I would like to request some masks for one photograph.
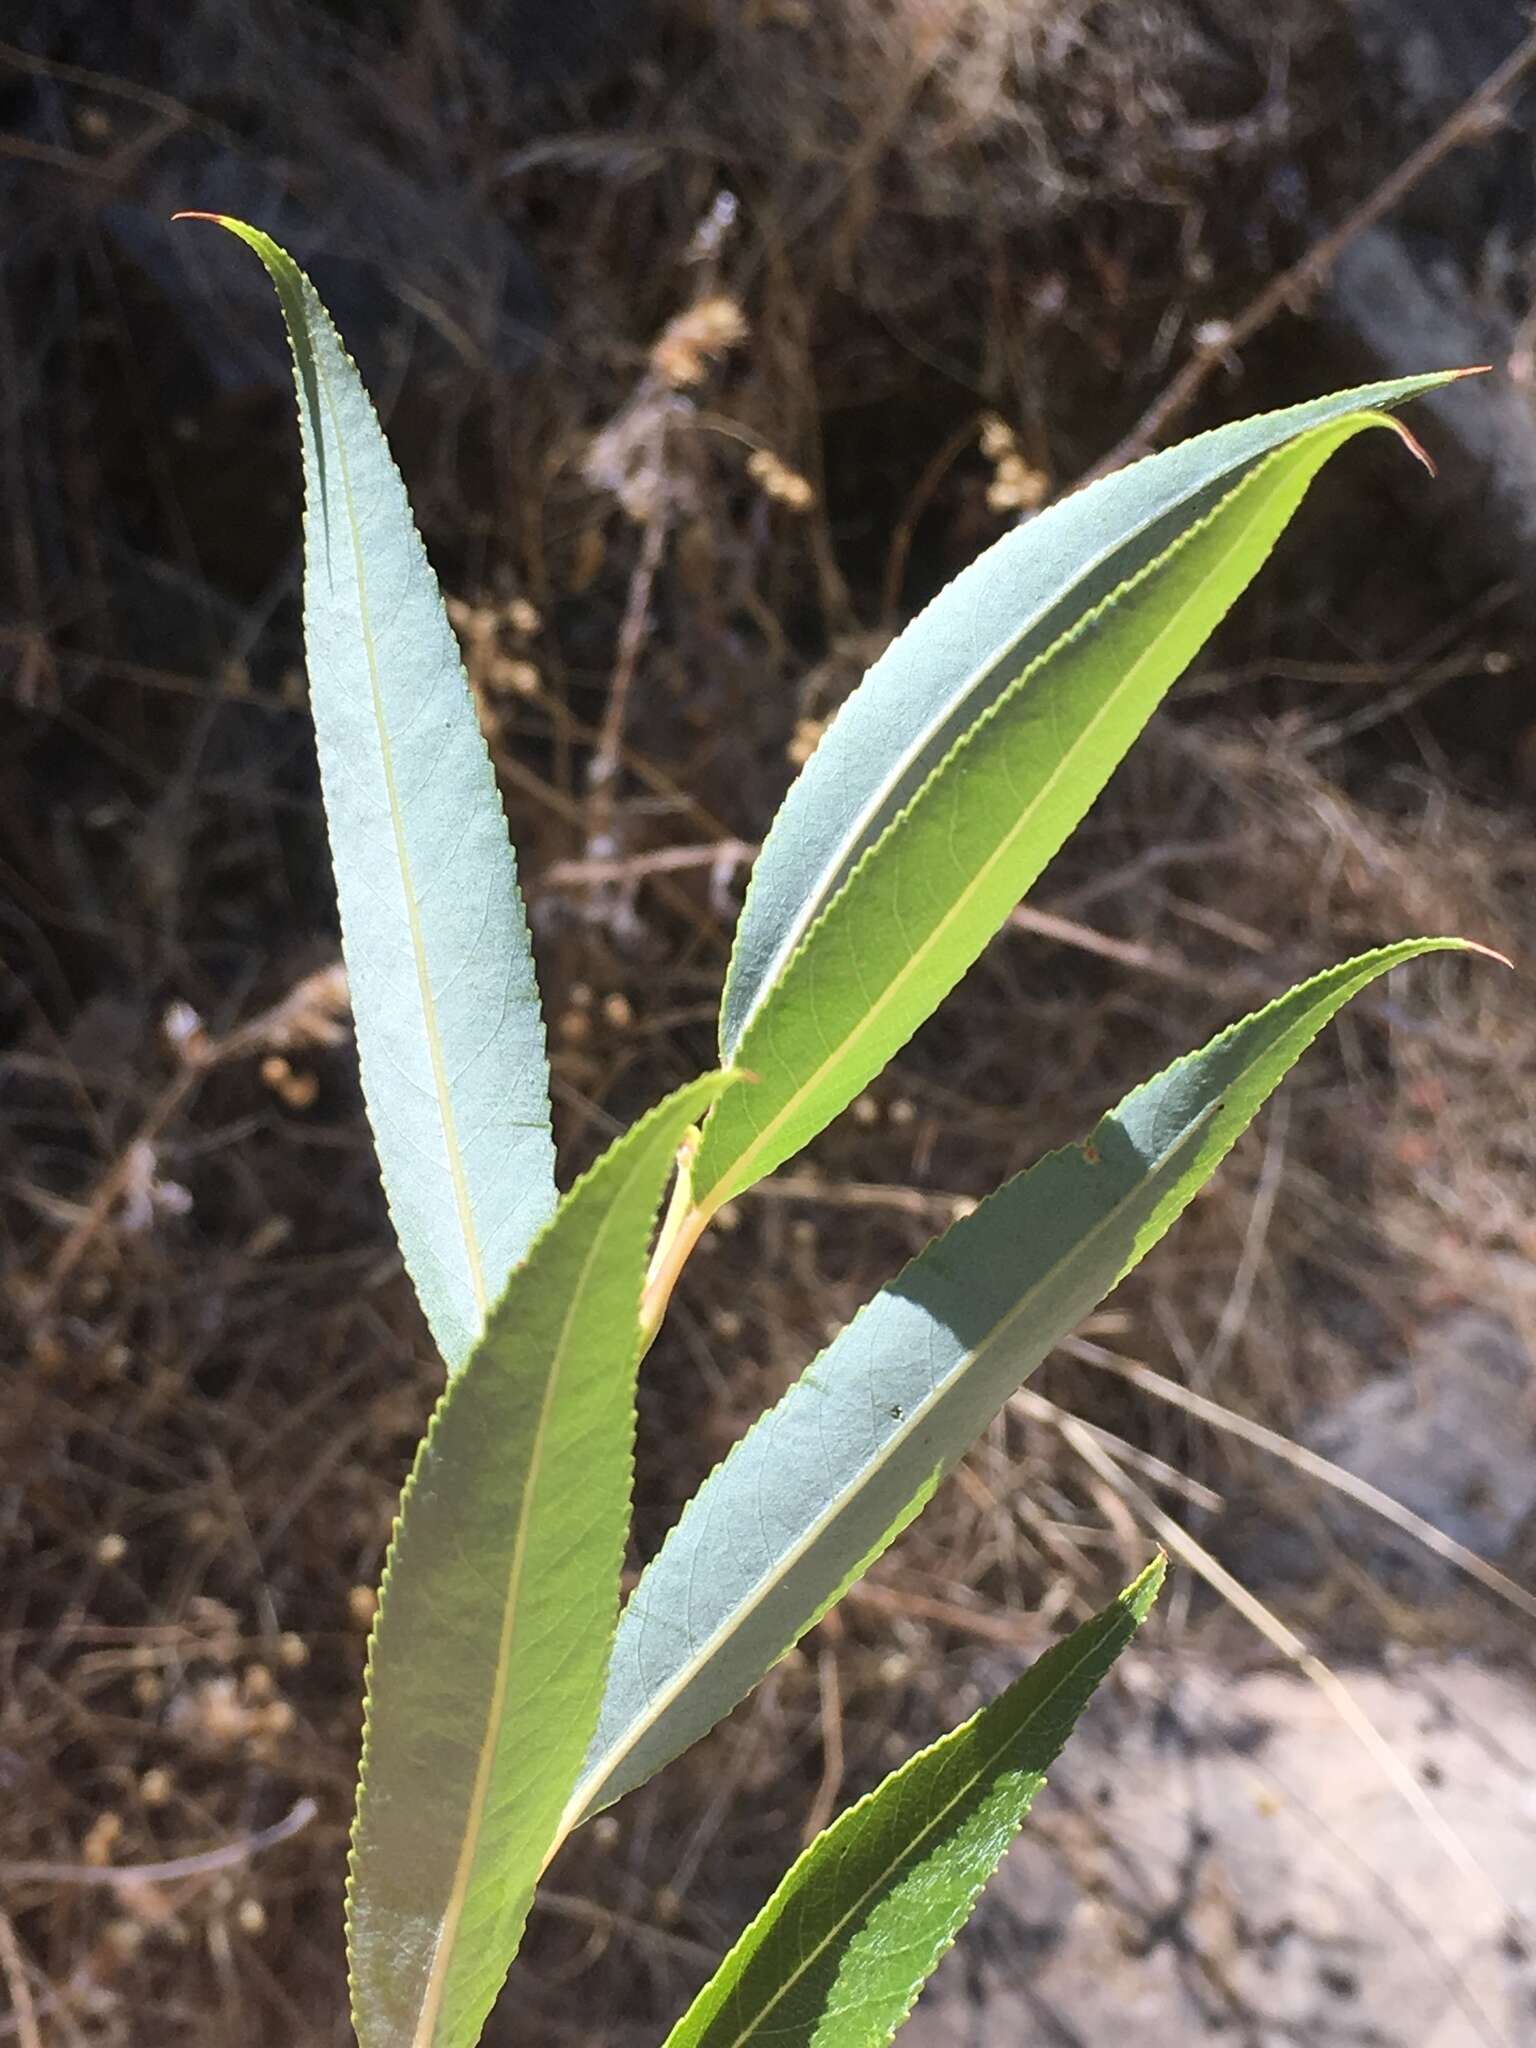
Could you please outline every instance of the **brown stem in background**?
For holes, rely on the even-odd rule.
[[[609,852],[614,795],[612,786],[620,764],[628,697],[638,661],[655,581],[661,565],[670,520],[666,506],[657,506],[646,523],[640,553],[630,579],[605,712],[598,743],[590,761],[587,779],[591,798],[587,839],[589,852]]]
[[[38,2024],[37,2009],[27,1977],[26,1964],[9,1917],[0,1910],[0,1967],[10,1996],[15,2031],[22,2048],[42,2048],[42,2037]]]
[[[1533,30],[1489,77],[1349,215],[1291,266],[1265,286],[1230,322],[1220,323],[1127,434],[1079,480],[1083,485],[1147,453],[1189,408],[1218,367],[1231,362],[1237,352],[1283,310],[1296,310],[1325,282],[1338,258],[1359,236],[1393,210],[1431,170],[1460,145],[1484,139],[1495,124],[1501,103],[1536,62],[1536,34]]]
[[[155,1863],[115,1866],[102,1866],[45,1861],[19,1861],[0,1864],[0,1875],[13,1884],[34,1882],[80,1886],[114,1886],[177,1882],[243,1864],[260,1852],[294,1836],[310,1825],[319,1811],[315,1801],[307,1796],[300,1798],[283,1818],[265,1828],[202,1852]]]
[[[51,1309],[78,1264],[101,1233],[138,1175],[152,1175],[159,1140],[211,1070],[229,1061],[267,1050],[334,1043],[342,1034],[341,1020],[348,1008],[347,984],[340,961],[301,978],[277,1003],[219,1037],[210,1037],[194,1014],[174,1005],[166,1023],[179,1060],[179,1069],[156,1099],[132,1138],[98,1180],[77,1219],[53,1253],[39,1290],[27,1302],[32,1315]]]

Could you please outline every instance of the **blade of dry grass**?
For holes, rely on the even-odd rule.
[[[1536,1621],[1536,1596],[1502,1571],[1385,1492],[1300,1443],[1170,1379],[1136,1361],[1124,1359],[1087,1340],[1074,1337],[1061,1347],[1075,1358],[1107,1372],[1218,1429],[1260,1449],[1335,1490],[1422,1544],[1427,1550],[1468,1575],[1501,1600]]]

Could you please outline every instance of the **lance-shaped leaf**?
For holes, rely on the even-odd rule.
[[[562,1832],[644,1781],[725,1715],[906,1525],[1012,1391],[1168,1229],[1314,1035],[1349,998],[1395,964],[1463,942],[1420,938],[1362,955],[1299,986],[1135,1090],[1101,1121],[1089,1140],[1049,1155],[1002,1188],[925,1250],[857,1316],[707,1478],[639,1583],[620,1622],[597,1735],[562,1824]]]
[[[1086,812],[1160,700],[1264,561],[1324,461],[1350,438],[1389,416],[1355,409],[1303,432],[1257,461],[1238,484],[1012,682],[959,738],[847,879],[763,994],[731,1057],[762,1083],[723,1102],[707,1128],[695,1175],[695,1198],[710,1211],[792,1156],[866,1085],[961,977]]]
[[[885,651],[841,709],[787,795],[756,861],[735,939],[721,1013],[721,1053],[729,1060],[760,1004],[809,930],[858,863],[963,733],[1040,656],[1104,600],[1142,572],[1275,449],[1311,430],[1362,410],[1391,407],[1447,380],[1440,373],[1361,387],[1222,427],[1126,467],[1057,503],[997,541],[947,586]]]
[[[618,1606],[619,1574],[628,1527],[641,1283],[653,1217],[681,1138],[725,1083],[716,1074],[670,1096],[610,1149],[567,1197],[492,1311],[483,1336],[439,1403],[403,1495],[369,1658],[365,1731],[347,1910],[354,2013],[361,2048],[465,2048],[477,2039],[519,1941],[534,1885],[595,1722]]]
[[[556,1196],[544,1032],[514,853],[460,654],[398,474],[368,395],[309,279],[267,235],[233,218],[208,216],[249,244],[276,286],[294,357],[304,476],[304,635],[311,701],[365,1098],[394,1227],[433,1334],[451,1370],[461,1364],[509,1273],[554,1209]]]
[[[950,1946],[1021,1825],[1051,1765],[1096,1688],[1147,1614],[1163,1579],[1161,1558],[1110,1606],[1056,1645],[987,1708],[916,1756],[812,1842],[668,2038],[671,2048],[883,2048],[908,2015],[919,1990]]]

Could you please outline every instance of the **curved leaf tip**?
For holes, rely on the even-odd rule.
[[[265,231],[226,214],[189,213],[241,239],[261,261],[275,287],[293,356],[304,484],[304,641],[312,711],[364,1094],[395,1234],[434,1336],[451,1371],[464,1362],[503,1286],[556,1206],[545,1037],[528,927],[495,776],[460,653],[400,477],[369,396],[322,301],[302,269]]]
[[[724,1103],[707,1124],[696,1173],[698,1201],[716,1208],[789,1159],[872,1079],[965,972],[1075,828],[1171,685],[1263,564],[1324,462],[1363,430],[1398,424],[1386,408],[1433,380],[1415,379],[1355,391],[1203,437],[1108,479],[1014,532],[965,571],[896,642],[847,702],[782,808],[753,873],[726,995],[755,976],[755,995],[737,1002],[727,1056],[763,1073],[762,1088]],[[819,832],[827,843],[813,876],[801,872]]]

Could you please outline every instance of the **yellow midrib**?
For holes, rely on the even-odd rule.
[[[972,893],[980,886],[990,869],[1008,848],[1049,794],[1056,781],[1102,719],[1106,717],[1130,685],[1131,680],[1175,628],[1176,618],[1154,640],[1140,659],[1127,673],[1119,688],[1107,699],[1070,754],[1066,757],[1050,781],[1044,785],[1018,824],[959,897],[945,921],[936,927],[905,969],[899,970],[888,990],[888,996],[921,961],[926,950],[937,942]],[[573,1794],[556,1839],[561,1841],[583,1819],[595,1783],[599,1785],[611,1774],[615,1764],[632,1751],[644,1733],[656,1724],[662,1712],[683,1692],[710,1659],[704,1657],[692,1659],[660,1701],[651,1703],[651,1709],[640,1723],[626,1732],[626,1740],[604,1758],[601,1773],[588,1774]],[[810,1080],[758,1136],[752,1145],[738,1157],[729,1170],[702,1199],[701,1205],[712,1213],[741,1188],[750,1185],[750,1166],[762,1153],[777,1130],[823,1076],[834,1068],[845,1055],[847,1047],[858,1042],[856,1032],[822,1063]],[[1280,467],[1279,457],[1294,453],[1316,435],[1320,437],[1331,429],[1343,440],[1350,436],[1342,431],[1350,421],[1330,423],[1330,428],[1315,429],[1301,441],[1278,451],[1260,467],[1259,475]],[[989,1344],[1021,1314],[1038,1287],[1031,1290],[985,1338],[982,1344]],[[1244,529],[1248,530],[1260,517],[1270,497],[1267,493],[1260,498]],[[817,1526],[797,1548],[791,1562],[796,1562],[823,1526],[819,1521]],[[1202,590],[1221,569],[1219,561],[1201,581]],[[711,1639],[711,1652],[727,1634],[735,1634],[735,1626]],[[903,1430],[886,1441],[891,1446],[905,1439],[909,1431]],[[1169,1154],[1165,1153],[1153,1170],[1165,1162]],[[979,1344],[970,1356],[976,1356],[983,1346]],[[932,1404],[924,1404],[922,1413]]]
[[[360,630],[369,674],[371,702],[383,769],[393,840],[401,878],[433,1083],[477,1322],[483,1322],[488,1302],[482,1259],[444,1061],[440,1032],[403,821],[371,619],[367,575],[345,441],[320,352],[309,350],[328,414],[337,451],[358,590]]]
[[[719,2048],[746,2048],[763,2024],[852,1919],[858,1916],[896,1872],[910,1861],[1008,1748],[1045,1713],[1095,1653],[1086,1648],[1082,1656],[1069,1668],[1019,1727],[1001,1739],[995,1749],[975,1767],[966,1779],[868,1886],[856,1897],[789,1975],[777,1984],[772,1994],[755,2012],[744,2027]],[[1043,1781],[1043,1771],[1035,1770],[1030,1775]]]
[[[1152,641],[1100,707],[1017,820],[955,898],[953,904],[892,977],[884,993],[734,1161],[704,1199],[712,1211],[752,1184],[754,1166],[781,1130],[829,1074],[848,1062],[912,979],[921,972],[931,954],[1026,831],[1091,740],[1171,634],[1200,594],[1219,573],[1233,550],[1230,546],[1175,616]],[[750,1068],[752,1053],[746,1036],[738,1049],[742,1061]],[[1246,532],[1260,517],[1266,498],[1245,525]],[[824,914],[835,915],[835,904]]]
[[[1015,1327],[1065,1265],[1092,1247],[1190,1140],[1214,1119],[1219,1104],[1198,1112],[1153,1160],[1132,1187],[1074,1243],[1067,1255],[1041,1275],[965,1353],[958,1372],[952,1369],[925,1399],[913,1404],[899,1427],[882,1439],[878,1456],[861,1469],[855,1485],[835,1496],[789,1551],[781,1554],[701,1648],[693,1653],[667,1686],[647,1702],[646,1712],[626,1729],[624,1739],[603,1755],[599,1768],[585,1774],[570,1798],[547,1861],[586,1815],[595,1791],[611,1780],[614,1771],[714,1660],[718,1653],[836,1520],[854,1495],[863,1491],[989,1349]]]
[[[571,1330],[593,1270],[600,1266],[617,1202],[597,1228],[570,1295],[552,1350],[542,1402],[528,1461],[526,1480],[507,1577],[507,1589],[497,1650],[496,1671],[455,1869],[433,1948],[433,1957],[412,2039],[412,2048],[432,2048],[447,1986],[457,1932],[467,1899],[495,1762],[498,1738],[510,1676],[512,1643],[517,1623],[529,1534],[551,1412],[569,1346]]]

